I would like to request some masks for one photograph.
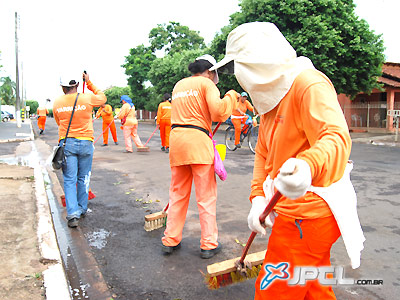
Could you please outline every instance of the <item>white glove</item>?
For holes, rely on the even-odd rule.
[[[259,220],[259,218],[262,213],[265,209],[268,203],[268,202],[265,197],[260,196],[256,196],[252,201],[252,206],[248,216],[248,225],[251,231],[253,231],[263,235],[267,234],[265,229],[261,224]]]
[[[294,158],[290,158],[280,167],[280,172],[274,180],[274,185],[278,190],[282,194],[287,197],[291,199],[296,199],[305,195],[307,191],[311,185],[311,171],[310,167],[306,161],[299,159]]]

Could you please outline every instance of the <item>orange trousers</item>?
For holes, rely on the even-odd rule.
[[[124,137],[126,150],[132,152],[133,152],[132,143],[131,137],[132,139],[133,137],[134,144],[135,142],[136,147],[140,147],[143,146],[143,145],[138,134],[137,133],[137,129],[138,125],[127,126],[125,125],[124,124],[123,129]]]
[[[195,187],[197,204],[199,212],[201,231],[200,248],[204,250],[210,250],[218,247],[218,231],[216,219],[217,186],[214,168],[214,164],[195,164],[193,165],[187,165],[171,167],[171,181],[169,193],[169,203],[167,223],[162,242],[165,246],[175,246],[181,242],[182,238],[182,233],[186,217],[191,191],[193,180]]]
[[[162,147],[169,147],[169,139],[171,128],[171,120],[169,119],[161,119],[159,124],[160,128],[160,132],[161,142]]]
[[[112,121],[111,126],[109,121],[108,123],[103,121],[102,125],[103,135],[103,144],[108,144],[108,137],[109,131],[110,129],[113,139],[114,142],[117,142],[117,136],[115,123],[116,122]],[[110,124],[109,130],[105,130]]]
[[[38,128],[44,130],[45,130],[46,116],[39,116],[37,123],[38,124]]]
[[[231,118],[231,120],[234,126],[235,130],[235,145],[239,144],[240,142],[241,128],[241,124],[245,124],[247,117],[242,117],[244,118]]]
[[[305,285],[288,285],[286,280],[274,279],[264,290],[260,290],[260,284],[267,273],[265,269],[265,264],[270,264],[275,266],[282,262],[289,263],[288,273],[290,280],[295,266],[330,266],[330,251],[331,247],[340,236],[340,232],[335,219],[333,216],[324,218],[304,220],[298,220],[280,215],[275,220],[269,240],[268,247],[261,271],[256,281],[255,288],[256,288],[255,299],[259,300],[264,299],[285,299],[290,300],[305,299],[309,300],[314,299],[336,299],[332,287],[319,284],[318,280],[307,281]]]

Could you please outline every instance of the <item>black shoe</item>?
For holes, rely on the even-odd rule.
[[[73,228],[74,228],[78,227],[79,223],[79,219],[77,218],[73,218],[69,220],[68,221],[68,227]]]
[[[206,259],[208,259],[212,257],[220,252],[222,248],[222,245],[219,243],[217,247],[214,249],[209,250],[205,250],[201,249],[201,255],[200,253],[201,258]]]
[[[168,146],[165,150],[166,153],[169,153],[169,148]]]
[[[237,147],[235,148],[241,148],[241,144],[234,145]]]
[[[118,142],[115,142],[115,145],[118,145]]]
[[[108,146],[108,144],[103,144],[100,146],[104,146],[102,147],[107,146]]]
[[[173,246],[166,246],[162,244],[162,252],[168,254],[170,254],[175,250],[179,249],[181,247],[181,243],[177,244],[179,245]]]
[[[125,150],[124,153],[133,153],[133,151],[131,151]]]
[[[164,146],[160,148],[162,149],[160,150],[165,151],[165,147]]]
[[[40,134],[42,134],[44,130],[42,129],[40,129]]]

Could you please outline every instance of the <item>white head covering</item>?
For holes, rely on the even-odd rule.
[[[196,58],[196,60],[205,60],[212,64],[212,66],[215,66],[216,62],[215,58],[208,54],[206,54]],[[219,81],[218,72],[215,68],[215,75],[213,81],[215,84],[216,85],[217,85]],[[211,67],[210,70],[211,72]]]
[[[314,67],[311,61],[305,57],[297,57],[295,51],[279,30],[273,23],[263,22],[256,22],[241,24],[229,34],[226,47],[226,55],[220,62],[213,66],[210,70],[215,70],[228,64],[229,62],[234,61],[234,73],[241,87],[249,93],[253,103],[260,115],[264,114],[272,110],[282,99],[286,95],[293,83],[297,75],[305,69],[313,69]]]

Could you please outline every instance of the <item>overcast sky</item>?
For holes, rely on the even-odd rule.
[[[26,98],[36,100],[43,104],[46,98],[54,99],[62,93],[59,84],[59,78],[62,72],[78,71],[77,77],[84,70],[88,71],[94,84],[102,89],[112,86],[127,86],[124,69],[120,67],[124,62],[124,57],[129,54],[129,49],[148,42],[148,32],[159,24],[175,21],[187,26],[191,29],[199,32],[208,45],[220,28],[228,24],[230,15],[239,10],[238,0],[204,0],[200,1],[180,0],[147,0],[143,1],[125,0],[101,1],[87,0],[83,1],[71,0],[66,1],[52,0],[0,0],[0,44],[1,58],[0,63],[3,67],[0,76],[10,76],[15,82],[15,25],[14,14],[16,10],[20,16],[19,43],[19,59],[22,64],[21,70]],[[398,35],[394,24],[397,19],[397,14],[400,10],[400,0],[354,0],[357,6],[356,13],[370,24],[371,29],[384,34],[387,61],[400,62],[400,48]]]

